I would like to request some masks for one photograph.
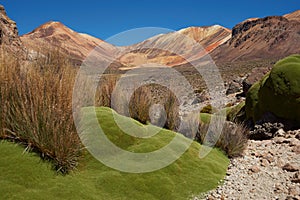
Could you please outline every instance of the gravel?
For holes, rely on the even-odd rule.
[[[244,200],[251,199],[255,200],[270,199],[270,200],[281,199],[286,200],[291,199],[300,200],[300,152],[296,150],[300,148],[300,140],[296,137],[300,132],[300,130],[296,131],[291,131],[272,139],[260,141],[253,140],[249,140],[247,148],[245,151],[243,156],[231,160],[226,176],[224,180],[217,189],[211,191],[205,195],[204,199],[208,199],[212,200],[217,199],[240,199]],[[202,199],[199,197],[195,197],[194,200]]]

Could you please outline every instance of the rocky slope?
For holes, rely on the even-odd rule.
[[[292,13],[284,15],[284,17],[288,19],[289,20],[291,20],[300,21],[300,10],[296,11]]]
[[[248,140],[248,146],[243,156],[232,160],[227,173],[224,183],[215,190],[206,195],[205,199],[213,200],[226,199],[230,200],[241,199],[251,199],[255,200],[260,199],[267,199],[274,200],[278,199],[287,200],[300,200],[300,130],[285,132],[280,128],[276,137],[272,139],[260,141],[252,140]]]
[[[232,37],[224,44],[218,47],[212,54],[213,59],[219,63],[241,61],[257,60],[275,58],[281,58],[296,53],[300,53],[300,30],[299,11],[283,16],[274,16],[256,19],[247,20],[235,26],[232,31]]]
[[[116,50],[114,46],[107,43],[99,39],[86,34],[78,33],[72,30],[59,22],[48,22],[37,28],[31,32],[20,37],[24,44],[28,49],[45,54],[50,50],[54,50],[58,49],[73,60],[76,64],[80,64],[88,55],[94,48],[101,44],[102,49],[98,49],[103,56],[108,55]]]
[[[11,55],[20,55],[24,56],[25,50],[20,39],[19,40],[17,25],[16,27],[16,22],[15,22],[8,17],[6,12],[3,6],[0,5],[0,46],[9,51],[14,53]]]
[[[59,22],[49,22],[20,37],[22,41],[27,48],[36,52],[46,53],[50,48],[53,49],[58,48],[71,58],[73,60],[80,64],[95,47],[101,44],[102,51],[100,55],[109,56],[118,53],[120,59],[118,61],[124,64],[123,69],[128,68],[147,63],[157,63],[172,66],[187,62],[183,58],[171,52],[164,51],[172,45],[172,49],[179,49],[186,57],[195,56],[196,59],[215,49],[217,47],[225,42],[230,38],[231,32],[230,30],[217,25],[209,27],[191,27],[167,34],[159,35],[134,45],[123,48],[119,48],[86,34],[77,33]],[[191,41],[198,43],[203,47],[203,52],[197,52],[196,57],[195,54],[194,49]],[[158,49],[142,49],[146,46],[159,47]],[[129,53],[122,53],[122,50],[125,50]]]
[[[118,66],[124,69],[129,69],[140,64],[151,63],[157,63],[170,66],[182,66],[188,62],[182,57],[171,52],[164,50],[169,48],[176,49],[186,57],[196,60],[209,53],[216,62],[220,64],[231,62],[240,62],[252,60],[278,59],[294,53],[300,53],[300,11],[281,16],[248,19],[234,27],[232,31],[226,28],[217,25],[209,27],[191,27],[166,34],[157,35],[142,42],[125,48],[119,48],[109,44],[101,40],[86,34],[77,33],[59,22],[49,22],[24,35],[19,38],[16,23],[8,18],[3,7],[0,7],[0,44],[5,44],[14,51],[27,48],[29,55],[39,53],[46,54],[51,50],[58,49],[73,60],[76,64],[80,64],[93,49],[100,44],[99,55],[106,57],[118,53],[119,57]],[[201,45],[204,49],[195,49],[191,41],[194,41]],[[145,49],[144,46],[159,47],[155,49]],[[120,50],[126,49],[127,53],[123,54]]]
[[[173,66],[181,64],[186,63],[185,59],[174,52],[169,52],[166,50],[170,49],[175,50],[184,55],[184,57],[191,58],[195,60],[212,51],[217,47],[225,42],[230,39],[231,31],[228,29],[217,25],[213,26],[207,27],[191,27],[187,28],[174,32],[159,35],[148,39],[142,42],[127,48],[132,49],[141,49],[139,50],[135,50],[131,52],[121,56],[120,61],[124,64],[130,67],[145,63],[157,63],[170,66]],[[202,47],[195,47],[194,43],[198,43]],[[154,49],[145,49],[145,47],[158,47]]]

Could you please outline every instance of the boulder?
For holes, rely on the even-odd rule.
[[[282,169],[287,171],[290,172],[295,172],[299,171],[299,166],[295,165],[297,164],[292,163],[289,163],[285,164],[282,168]]]
[[[233,81],[233,82],[230,83],[227,90],[226,91],[226,95],[234,94],[239,92],[241,91],[241,87],[239,83]]]
[[[248,75],[242,82],[243,93],[246,97],[246,95],[253,84],[261,80],[271,69],[270,67],[257,67],[253,69],[252,70]]]
[[[298,173],[295,173],[291,181],[295,183],[300,183],[300,172],[296,172]]]

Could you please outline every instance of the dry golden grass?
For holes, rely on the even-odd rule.
[[[143,86],[134,91],[133,95],[132,95],[129,103],[129,107],[130,117],[139,121],[143,123],[150,121],[149,112],[150,107],[154,102],[154,100],[152,96],[151,95],[151,88],[146,86]]]
[[[52,52],[46,57],[41,57],[27,66],[21,66],[19,62],[5,53],[1,53],[0,64],[0,88],[1,112],[0,123],[1,137],[17,141],[27,145],[28,149],[32,149],[39,152],[43,158],[51,159],[54,163],[55,169],[60,172],[65,173],[76,167],[80,152],[81,146],[73,121],[72,112],[72,95],[73,87],[76,75],[76,69],[71,66],[66,59],[62,58],[58,52]]]
[[[119,75],[111,74],[105,74],[103,75],[102,75],[100,80],[99,81],[98,87],[95,96],[95,102],[96,106],[100,106],[111,107],[111,100],[113,91],[115,87],[117,81],[119,77]]]
[[[109,75],[105,74],[107,75],[102,76],[97,89],[95,102],[96,106],[102,106],[113,107],[117,112],[123,115],[126,115],[143,123],[149,123],[151,120],[150,113],[150,109],[152,105],[156,104],[160,104],[164,108],[166,115],[166,121],[164,127],[174,131],[177,131],[179,124],[179,101],[171,91],[164,87],[159,85],[155,84],[144,85],[136,89],[131,96],[127,99],[128,94],[126,94],[126,91],[118,90],[118,93],[113,94],[118,96],[115,98],[114,105],[112,106],[112,95],[118,81],[119,75]]]
[[[236,124],[228,122],[225,122],[224,125],[221,123],[221,120],[216,120],[216,123],[212,124],[211,128],[210,126],[209,128],[210,124],[206,124],[202,123],[200,124],[198,132],[195,139],[199,142],[203,144],[204,142],[209,143],[214,146],[221,149],[222,150],[230,157],[236,157],[242,155],[246,147],[247,143],[247,139],[249,130],[242,124]],[[221,133],[218,133],[219,130],[221,130]]]
[[[40,57],[28,65],[24,65],[15,58],[1,51],[0,60],[0,138],[7,139],[23,143],[28,149],[32,149],[40,153],[43,158],[52,160],[56,170],[61,172],[66,173],[76,167],[81,154],[82,146],[74,124],[72,106],[72,101],[73,89],[77,73],[77,69],[72,66],[69,61],[65,58],[57,51],[50,51],[48,55]],[[129,113],[131,117],[145,123],[150,122],[149,110],[153,104],[160,104],[164,108],[166,117],[164,127],[178,132],[179,121],[179,102],[175,95],[169,90],[162,86],[150,84],[137,89],[131,97],[129,104]],[[91,101],[90,97],[93,84],[93,80],[85,80],[83,76],[82,83],[87,90],[83,91],[79,99],[82,102],[78,105],[89,106],[95,105],[111,107],[111,100],[114,89],[120,75],[111,75],[105,74],[100,81],[95,96],[95,101]],[[234,126],[228,125],[224,126],[221,136],[217,141],[216,146],[222,149],[230,156],[235,156],[240,154],[245,146],[247,130],[241,125]],[[199,141],[203,142],[208,125],[202,125],[198,134]],[[122,105],[117,112],[124,113]],[[122,92],[116,95],[125,96]]]

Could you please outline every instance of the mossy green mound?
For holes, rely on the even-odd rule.
[[[268,74],[259,82],[258,82],[251,87],[247,95],[246,102],[246,110],[247,118],[256,121],[260,119],[265,112],[270,112],[277,116],[277,117],[297,122],[300,123],[300,55],[293,55],[277,62],[269,74]]]
[[[239,104],[221,109],[219,112],[226,114],[226,119],[227,121],[236,122],[238,119],[239,121],[239,114],[244,107],[245,105],[245,101],[243,101],[239,103]],[[217,112],[216,108],[213,114],[208,112],[200,112],[200,122],[206,124],[210,123],[211,119]]]
[[[154,172],[138,174],[126,173],[112,169],[104,165],[87,153],[85,154],[77,171],[65,176],[57,175],[51,168],[51,164],[41,161],[39,157],[34,153],[23,153],[23,147],[7,142],[0,142],[0,199],[95,199],[100,200],[108,199],[112,200],[117,199],[123,200],[142,199],[187,199],[192,196],[207,191],[216,187],[221,179],[224,178],[229,161],[227,157],[217,149],[213,149],[204,159],[198,158],[200,145],[194,141],[187,151],[177,160],[169,166]],[[177,134],[173,132],[163,129],[153,137],[147,139],[133,138],[125,134],[114,122],[112,114],[114,111],[108,108],[96,108],[96,114],[103,130],[111,141],[125,150],[133,152],[148,152],[160,148],[170,142]],[[96,125],[92,119],[94,107],[84,109],[83,131],[92,130]],[[158,128],[151,125],[143,125],[131,119],[115,114],[115,117],[122,121],[126,125],[130,120],[139,126],[132,131],[142,131],[146,134]]]
[[[239,114],[244,107],[245,105],[245,101],[243,101],[238,104],[224,109],[226,109],[226,119],[229,121],[234,122],[238,120],[239,120]]]
[[[259,119],[260,115],[258,108],[258,104],[259,100],[258,94],[260,89],[260,82],[256,82],[249,90],[247,94],[245,106],[245,108],[247,119],[251,119],[255,121],[256,121]]]
[[[211,119],[213,115],[208,113],[200,113],[200,122],[207,124],[210,123]]]

